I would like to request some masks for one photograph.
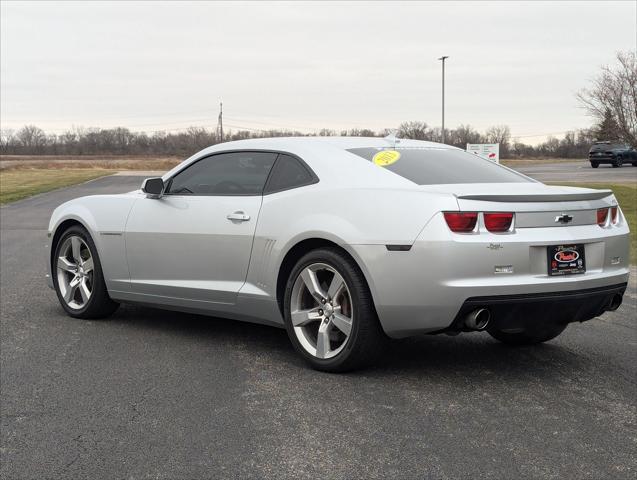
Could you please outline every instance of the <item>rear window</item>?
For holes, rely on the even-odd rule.
[[[420,148],[355,148],[348,151],[419,185],[473,183],[519,183],[532,181],[523,176],[473,154],[454,149]]]

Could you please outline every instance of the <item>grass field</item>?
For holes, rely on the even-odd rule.
[[[567,163],[588,162],[588,160],[584,158],[517,158],[515,159],[501,159],[500,163],[509,167],[529,166],[545,164],[562,163]]]
[[[107,169],[95,168],[88,168],[79,169],[67,168],[63,169],[39,168],[32,168],[30,169],[5,169],[0,172],[0,204],[19,200],[37,194],[63,187],[80,183],[114,173],[117,171]]]
[[[619,203],[622,211],[627,219],[631,233],[631,264],[637,264],[637,185],[631,184],[581,183],[566,183],[560,182],[559,185],[564,185],[589,188],[602,189],[608,189],[612,190]]]
[[[171,169],[184,159],[175,157],[115,156],[22,156],[0,155],[0,204],[15,201],[29,196],[72,185],[115,173],[119,171],[157,171],[164,172]]]
[[[127,170],[141,170],[164,171],[170,170],[184,158],[174,157],[125,156],[26,156],[0,155],[0,171],[5,171],[19,169],[98,169],[109,169],[122,171]]]

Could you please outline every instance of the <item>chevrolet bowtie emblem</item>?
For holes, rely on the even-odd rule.
[[[572,221],[573,219],[573,217],[567,214],[563,214],[555,217],[555,222],[557,223],[566,224]]]

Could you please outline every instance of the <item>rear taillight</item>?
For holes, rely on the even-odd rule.
[[[618,222],[618,207],[614,206],[616,207],[611,207],[610,211],[611,215],[611,220],[612,224],[617,224]]]
[[[491,232],[506,232],[510,230],[513,220],[513,213],[505,213],[500,212],[496,213],[484,213],[484,217],[485,227]]]
[[[459,233],[468,233],[474,230],[477,222],[478,214],[477,212],[444,212],[444,218],[451,231]]]
[[[605,227],[607,221],[609,208],[602,208],[597,210],[597,224],[601,227]]]

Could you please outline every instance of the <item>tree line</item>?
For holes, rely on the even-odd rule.
[[[159,132],[151,133],[135,132],[123,127],[106,129],[100,128],[73,128],[61,134],[48,134],[38,126],[28,125],[16,131],[5,129],[0,132],[0,153],[11,155],[135,155],[186,156],[221,141],[215,130],[193,126],[179,133]],[[499,143],[502,158],[527,157],[549,157],[580,158],[586,156],[591,144],[600,134],[594,129],[569,132],[561,139],[550,137],[543,143],[533,146],[512,138],[509,127],[505,125],[494,126],[481,133],[469,125],[461,125],[454,129],[446,129],[445,139],[447,144],[465,149],[467,143]],[[441,142],[442,134],[440,127],[430,127],[425,121],[409,121],[401,123],[397,129],[386,129],[379,131],[362,128],[343,130],[323,129],[314,134],[282,129],[260,130],[237,130],[225,132],[223,140],[230,141],[251,138],[290,136],[330,136],[334,135],[380,137],[395,134],[400,138],[405,138]]]

